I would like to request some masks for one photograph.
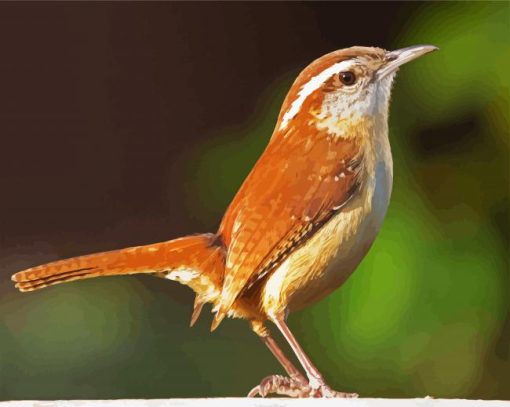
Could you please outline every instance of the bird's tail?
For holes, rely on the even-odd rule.
[[[144,246],[140,246],[60,260],[21,271],[13,275],[12,279],[19,290],[23,292],[35,290],[52,285],[75,280],[101,276],[122,275],[143,273],[155,275],[177,281],[190,287],[197,293],[192,324],[196,319],[204,302],[213,302],[221,290],[225,260],[224,250],[221,244],[217,244],[216,236],[211,234],[202,234]]]

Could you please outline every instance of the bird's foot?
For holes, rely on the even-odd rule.
[[[273,394],[291,397],[310,397],[309,394],[310,388],[307,384],[296,379],[279,375],[272,375],[266,377],[256,386],[249,392],[248,397],[254,397],[258,395],[265,397],[269,394]]]
[[[357,398],[359,394],[353,393],[348,393],[338,392],[331,389],[326,385],[321,385],[316,388],[311,387],[310,385],[296,378],[285,377],[278,375],[273,375],[264,378],[259,385],[255,387],[249,392],[248,397],[254,397],[258,395],[265,397],[270,394],[298,398]]]

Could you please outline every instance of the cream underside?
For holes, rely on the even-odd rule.
[[[387,169],[380,167],[379,172],[379,179],[380,187],[375,186],[368,186],[346,209],[335,216],[303,246],[290,255],[274,273],[268,278],[263,291],[262,299],[263,309],[267,312],[276,315],[285,313],[284,304],[289,303],[288,311],[299,309],[317,301],[339,287],[355,269],[370,247],[378,232],[387,209],[391,187],[391,175]],[[282,298],[285,293],[289,298]]]
[[[392,76],[378,85],[379,89],[374,89],[373,102],[357,106],[358,112],[370,115],[374,124],[374,134],[366,144],[363,156],[365,174],[363,178],[362,188],[353,201],[335,216],[303,246],[291,254],[268,278],[262,293],[262,308],[273,317],[282,316],[285,312],[302,308],[322,298],[340,286],[355,269],[370,247],[379,230],[387,210],[392,186],[392,158],[388,138],[387,115]],[[342,117],[343,103],[335,104],[333,100],[326,99],[323,108],[329,113],[323,117]],[[334,134],[341,135],[343,128],[336,127],[329,130]],[[336,126],[339,120],[324,123],[324,126]]]

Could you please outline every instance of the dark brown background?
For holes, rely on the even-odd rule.
[[[25,245],[40,239],[59,246],[68,241],[70,251],[92,250],[162,239],[204,227],[183,222],[186,211],[179,199],[182,184],[177,175],[169,185],[167,178],[169,163],[191,142],[200,143],[211,129],[241,123],[249,117],[261,91],[283,74],[302,66],[323,53],[352,44],[354,37],[358,43],[384,45],[389,34],[388,23],[402,5],[365,3],[356,8],[346,4],[302,5],[274,4],[146,4],[89,5],[72,3],[48,5],[14,4],[2,6],[0,30],[0,76],[3,80],[0,102],[0,132],[2,139],[0,166],[2,198],[0,202],[2,248]],[[361,27],[354,17],[363,10],[367,10]],[[176,193],[170,203],[162,188],[169,188]],[[138,217],[140,224],[121,227]]]

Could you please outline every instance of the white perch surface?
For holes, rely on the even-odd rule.
[[[255,398],[205,398],[203,399],[183,399],[121,400],[80,400],[58,401],[12,401],[0,402],[0,407],[196,407],[317,407],[435,407],[474,407],[478,406],[487,407],[510,407],[510,401],[497,401],[475,400],[419,398],[413,399],[372,399],[368,398],[352,399],[291,399],[271,398],[267,399]]]

